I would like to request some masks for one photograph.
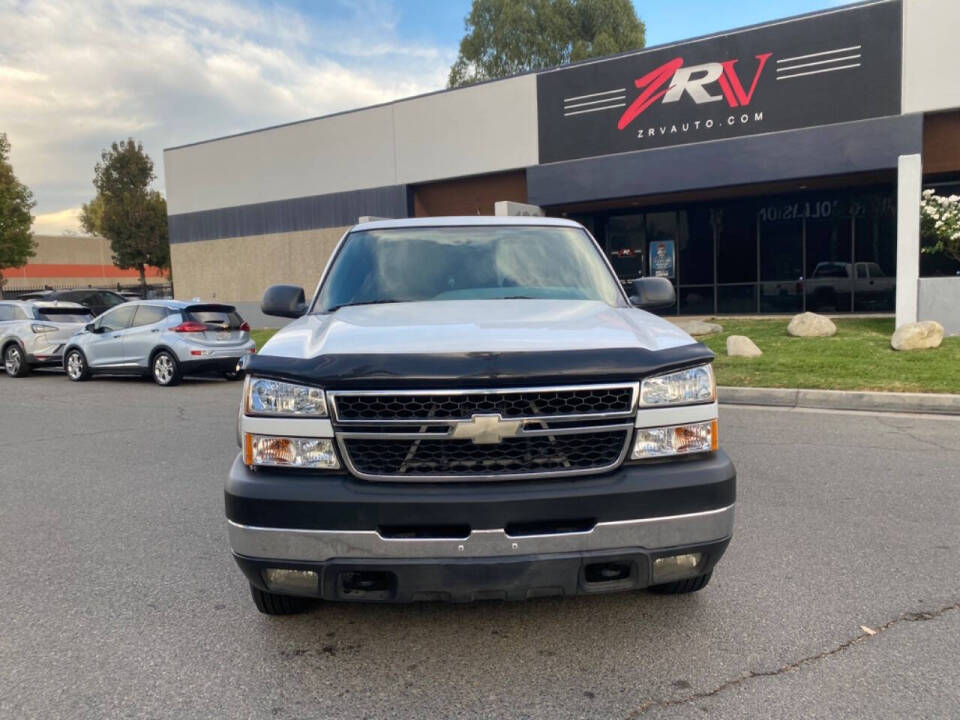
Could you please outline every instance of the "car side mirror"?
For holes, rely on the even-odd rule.
[[[84,328],[87,332],[96,333],[98,332],[97,326],[93,323],[88,323]]]
[[[643,277],[632,280],[632,286],[633,292],[630,298],[631,303],[635,306],[644,309],[650,309],[668,307],[676,303],[676,294],[673,285],[668,279],[661,277]]]
[[[288,285],[272,285],[265,291],[261,305],[261,311],[267,315],[292,318],[298,318],[304,315],[307,310],[304,290],[298,286]]]

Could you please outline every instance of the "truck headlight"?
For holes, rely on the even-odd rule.
[[[711,364],[707,364],[687,369],[646,378],[641,383],[639,406],[655,406],[706,403],[716,401],[716,386],[713,370]]]
[[[713,451],[718,448],[717,423],[715,419],[705,422],[663,427],[643,428],[636,429],[631,459],[644,459]]]
[[[303,438],[272,436],[247,433],[244,439],[244,463],[249,466],[287,467],[309,469],[338,469],[340,465],[334,449],[332,438]]]
[[[244,406],[246,415],[254,415],[324,417],[328,416],[324,391],[319,388],[262,378],[248,378],[245,385],[245,397]]]

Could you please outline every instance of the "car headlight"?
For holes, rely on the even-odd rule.
[[[249,466],[263,466],[314,469],[338,469],[340,465],[333,446],[333,440],[329,438],[304,438],[271,436],[247,433],[244,442],[244,462]]]
[[[716,386],[713,370],[711,364],[707,364],[687,369],[647,378],[642,381],[640,392],[640,406],[654,406],[692,404],[712,402],[716,400]]]
[[[636,429],[631,459],[645,459],[714,451],[718,448],[717,424],[716,419],[705,422],[663,427],[643,428]]]
[[[296,416],[320,418],[328,416],[324,391],[319,388],[306,386],[263,378],[248,378],[245,388],[245,413],[249,415]]]

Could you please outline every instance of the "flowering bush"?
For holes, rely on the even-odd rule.
[[[944,196],[938,195],[931,189],[922,191],[921,202],[921,235],[933,241],[922,248],[922,252],[930,254],[937,253],[943,253],[960,262],[960,196],[956,195]]]

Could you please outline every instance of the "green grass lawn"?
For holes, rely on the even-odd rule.
[[[256,345],[257,349],[260,349],[266,341],[270,339],[277,331],[276,329],[257,329],[255,330],[251,330],[250,335]]]
[[[894,392],[939,392],[960,393],[960,337],[945,338],[942,346],[934,350],[895,352],[889,346],[895,323],[891,318],[837,320],[838,334],[829,338],[794,338],[786,334],[787,319],[765,319],[735,320],[721,318],[717,321],[725,328],[723,333],[701,338],[718,355],[714,365],[719,385],[740,386],[889,391]],[[732,334],[747,335],[758,345],[765,355],[758,358],[728,357],[726,353],[726,338]],[[277,330],[253,330],[251,334],[259,349]]]
[[[732,386],[774,387],[905,392],[937,392],[960,393],[960,337],[947,337],[939,349],[899,352],[891,349],[889,342],[894,329],[894,321],[890,318],[835,320],[838,330],[835,336],[827,338],[794,338],[786,334],[787,319],[734,320],[721,318],[715,321],[723,326],[725,332],[701,338],[716,354],[715,368],[718,384]],[[749,336],[765,354],[759,358],[730,357],[726,356],[726,338],[732,334]]]

